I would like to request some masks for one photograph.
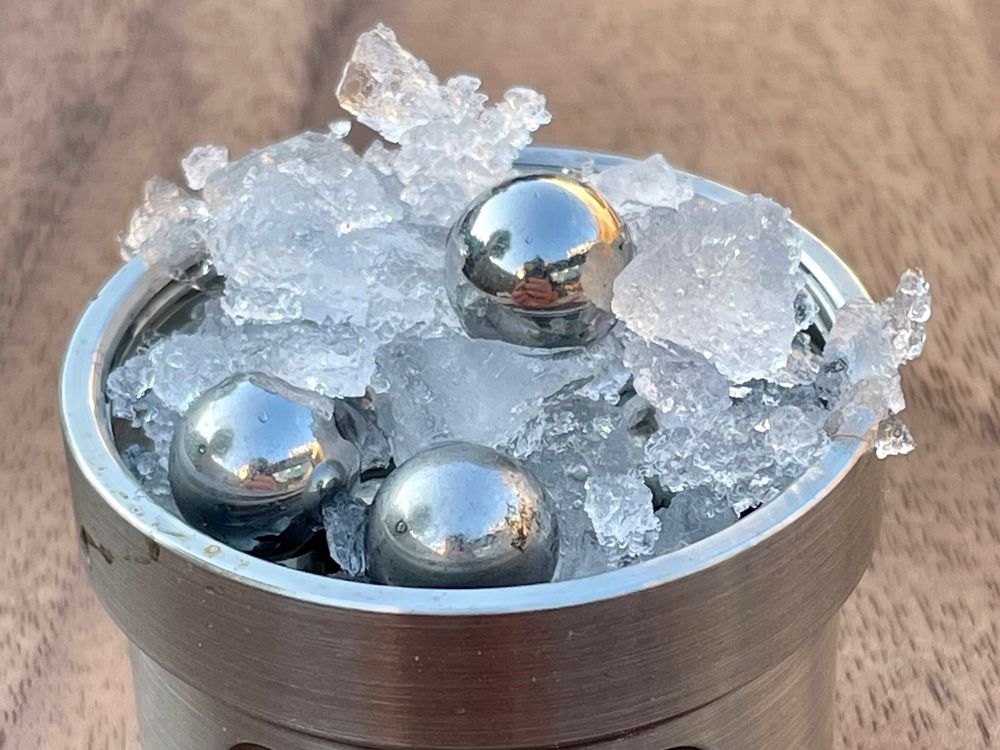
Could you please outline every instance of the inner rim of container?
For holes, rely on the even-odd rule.
[[[725,529],[687,547],[630,566],[589,577],[558,582],[489,589],[427,589],[384,586],[332,578],[292,569],[241,553],[196,530],[156,503],[143,489],[122,460],[112,434],[110,415],[103,384],[115,359],[139,333],[153,325],[186,291],[158,269],[148,269],[137,257],[116,272],[86,308],[70,340],[60,380],[61,412],[68,448],[92,486],[121,517],[152,540],[194,563],[234,580],[305,601],[353,609],[435,615],[501,614],[580,605],[659,585],[710,567],[765,539],[806,512],[840,481],[867,449],[861,440],[850,438],[835,439],[827,452],[777,498]],[[800,226],[803,236],[803,266],[826,328],[830,325],[833,311],[849,298],[868,296],[861,284],[835,253]],[[562,148],[528,147],[517,164],[524,171],[563,169],[573,171],[589,163],[597,170],[634,160],[627,157]],[[744,194],[702,178],[688,174],[696,195],[724,204],[741,198]]]

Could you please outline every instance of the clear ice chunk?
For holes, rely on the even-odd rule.
[[[402,206],[386,187],[384,177],[366,164],[334,133],[306,133],[257,151],[210,174],[203,192],[216,217],[209,241],[216,270],[227,277],[223,302],[226,313],[237,322],[287,323],[300,320],[313,321],[326,327],[357,330],[357,359],[362,377],[372,371],[376,346],[416,327],[458,327],[440,278],[444,231],[416,230],[396,221],[402,217]]]
[[[584,379],[575,392],[592,400],[602,400],[616,405],[632,379],[632,374],[624,362],[624,346],[621,338],[616,335],[617,329],[613,331],[585,348],[572,350],[554,355],[556,359],[564,360],[569,359],[574,361]]]
[[[352,129],[352,124],[350,120],[341,118],[333,121],[329,123],[329,131],[332,137],[339,139],[344,139],[349,135]]]
[[[401,337],[379,349],[376,356],[377,368],[374,384],[380,422],[389,426],[394,458],[400,463],[421,450],[443,441],[460,440],[494,446],[504,443],[551,396],[565,389],[574,390],[587,387],[600,391],[599,384],[608,382],[604,362],[585,355],[569,353],[555,355],[494,340],[468,338],[459,332],[433,338]]]
[[[879,304],[863,299],[850,299],[837,310],[834,325],[828,337],[825,352],[825,360],[844,359],[852,382],[885,376],[921,354],[926,338],[926,327],[931,308],[930,287],[920,270],[909,269],[902,275],[894,295]]]
[[[886,324],[885,311],[881,305],[865,299],[856,298],[849,300],[836,311],[835,323],[826,339],[823,358],[829,363],[841,360],[845,363],[848,381],[854,383],[866,380],[884,380],[890,377],[896,370],[892,352],[891,335]]]
[[[561,545],[557,579],[562,580],[600,573],[651,553],[659,528],[653,514],[652,495],[637,472],[628,470],[629,466],[638,466],[642,455],[641,445],[629,431],[624,409],[608,402],[565,393],[548,400],[535,411],[503,449],[524,463],[553,499],[559,516]]]
[[[209,176],[226,165],[230,159],[227,147],[208,144],[195,146],[180,162],[188,185],[191,190],[199,191],[203,189]]]
[[[637,471],[622,472],[620,466],[618,471],[591,474],[585,482],[586,497],[584,508],[593,525],[598,543],[606,550],[612,562],[632,561],[650,554],[653,550],[660,532],[660,520],[654,515],[652,492]]]
[[[123,258],[128,259],[138,254],[151,266],[161,266],[176,278],[184,277],[188,268],[205,258],[206,242],[212,226],[212,219],[209,209],[202,200],[189,194],[176,185],[156,176],[146,182],[143,202],[132,215],[128,230],[119,239]]]
[[[794,334],[798,331],[794,310],[794,301],[805,280],[799,268],[801,233],[789,220],[789,212],[771,200],[755,195],[723,206],[701,198],[682,203],[678,210],[651,212],[649,234],[656,234],[656,243],[638,254],[615,281],[613,307],[615,314],[643,338],[661,343],[670,342],[692,349],[710,360],[723,375],[737,383],[768,376],[785,364]]]
[[[119,400],[119,410],[133,415],[129,422],[142,438],[129,443],[122,452],[122,459],[141,481],[145,490],[164,508],[177,512],[171,493],[168,476],[168,458],[171,441],[179,416],[161,404],[152,393],[141,399],[126,403]]]
[[[665,488],[677,493],[702,486],[728,501],[736,513],[770,502],[822,454],[830,440],[822,429],[829,415],[811,387],[790,389],[757,380],[748,387],[746,394],[730,408],[697,425],[661,428],[651,436],[645,446],[645,475],[657,478]]]
[[[648,214],[652,208],[665,208],[676,209],[682,203],[693,198],[693,190],[689,180],[678,174],[666,161],[662,155],[656,154],[642,161],[631,162],[611,167],[593,175],[589,180],[592,185],[611,205],[626,224],[636,229],[639,236],[645,237],[648,226]]]
[[[822,422],[817,416],[817,410],[806,411],[796,405],[789,404],[775,407],[769,413],[767,417],[768,426],[767,439],[779,465],[796,465],[804,468],[810,465],[817,457],[820,449],[827,444],[827,437],[821,428]]]
[[[389,141],[400,144],[394,152],[379,148],[368,161],[375,159],[399,180],[402,200],[411,207],[411,216],[420,221],[447,225],[479,193],[510,175],[514,160],[531,139],[531,133],[550,120],[543,96],[527,88],[511,88],[497,105],[486,107],[487,97],[479,91],[480,81],[472,76],[457,76],[441,84],[425,63],[402,48],[391,30],[380,24],[359,37],[336,91],[342,107]]]
[[[635,335],[626,333],[622,335],[624,342],[624,364],[634,375],[633,388],[660,412],[660,425],[702,424],[730,407],[729,381],[719,373],[714,365],[698,353],[667,342],[661,344],[644,340]]]
[[[810,336],[806,333],[799,331],[793,340],[791,350],[784,366],[774,373],[770,378],[776,383],[782,386],[789,387],[814,383],[819,375],[823,362],[822,355],[815,350]]]
[[[406,131],[437,118],[449,117],[451,110],[447,95],[426,63],[405,50],[399,45],[393,31],[383,24],[378,24],[375,28],[359,36],[351,56],[343,71],[336,93],[342,107],[355,116],[358,121],[379,133],[387,140],[397,142]]]
[[[374,404],[375,395],[370,389],[363,398],[348,399],[348,403],[352,405],[364,421],[364,429],[360,430],[361,438],[358,446],[361,453],[361,473],[372,469],[383,470],[390,466],[393,459],[388,437],[378,421],[377,415]]]
[[[401,214],[400,206],[387,195],[379,176],[363,163],[351,148],[331,134],[305,133],[246,156],[209,175],[203,193],[216,218],[209,242],[215,268],[227,278],[225,305],[233,319],[276,322],[303,318],[319,322],[364,324],[374,293],[364,281],[379,258],[402,251],[414,255],[424,245],[400,227],[386,227]]]
[[[331,398],[364,396],[373,368],[366,369],[357,343],[367,337],[364,332],[349,327],[331,328],[305,322],[240,326],[223,322],[217,331],[208,327],[192,332],[175,333],[160,340],[113,371],[108,380],[108,393],[124,405],[151,391],[168,408],[182,415],[199,395],[212,386],[238,373],[259,372],[285,381],[294,387],[309,390]],[[118,416],[129,416],[127,411]]]
[[[890,413],[897,413],[905,409],[905,403],[898,371],[887,378],[869,378],[853,383],[846,383],[832,396],[833,411],[828,420],[826,429],[829,435],[841,437],[851,437],[859,439],[870,439],[873,428]],[[820,375],[820,382],[826,383],[825,372]]]
[[[905,424],[893,414],[879,422],[875,444],[876,457],[883,459],[891,455],[905,455],[914,450],[915,444],[912,434]]]

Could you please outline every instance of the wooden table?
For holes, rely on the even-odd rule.
[[[440,74],[477,70],[494,95],[519,82],[547,92],[554,120],[540,140],[642,154],[661,150],[676,164],[741,188],[773,195],[849,260],[875,295],[886,295],[905,266],[922,265],[934,285],[936,307],[927,355],[905,373],[909,421],[921,446],[911,457],[892,461],[885,530],[871,570],[848,605],[843,636],[839,704],[840,748],[953,749],[1000,747],[1000,413],[1000,325],[995,307],[1000,297],[1000,13],[996,0],[823,2],[800,0],[560,2],[192,2],[49,0],[0,4],[0,353],[4,423],[0,465],[0,748],[137,748],[124,641],[96,603],[78,563],[55,406],[56,369],[72,319],[118,262],[115,241],[150,174],[178,178],[178,159],[197,141],[223,142],[235,153],[337,117],[332,89],[355,34],[382,18]]]

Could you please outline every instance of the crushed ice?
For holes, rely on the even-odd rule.
[[[449,224],[476,194],[515,173],[515,159],[549,118],[543,95],[517,87],[490,105],[477,79],[461,75],[442,82],[381,24],[360,37],[336,91],[344,109],[382,136],[360,155],[345,142],[351,122],[338,120],[324,133],[303,133],[231,161],[225,147],[198,145],[182,160],[187,189],[153,177],[120,243],[124,257],[139,256],[181,280],[209,265],[224,281],[221,292],[199,304],[190,324],[143,347],[110,374],[106,387],[113,413],[137,430],[122,454],[149,489],[169,507],[166,459],[175,421],[202,391],[237,372],[260,371],[327,396],[370,399],[384,434],[370,449],[374,464],[398,463],[437,440],[462,439],[497,446],[525,463],[556,500],[563,536],[559,579],[590,575],[697,542],[779,495],[840,437],[868,439],[879,458],[912,451],[913,437],[896,415],[905,407],[897,368],[922,352],[930,310],[929,284],[916,269],[904,273],[895,294],[884,302],[850,299],[837,311],[832,330],[823,331],[800,264],[802,236],[784,207],[756,194],[725,206],[694,196],[690,183],[659,155],[585,175],[627,222],[639,254],[614,283],[615,330],[585,351],[544,354],[464,335],[442,285],[443,247]],[[363,574],[363,502],[337,496],[322,509],[331,553],[348,573]]]

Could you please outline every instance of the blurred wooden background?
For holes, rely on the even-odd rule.
[[[0,396],[4,421],[0,453],[0,748],[137,748],[124,642],[92,596],[78,564],[55,407],[56,368],[72,320],[118,261],[115,241],[150,174],[178,177],[178,159],[197,141],[223,142],[233,153],[333,119],[338,111],[331,89],[356,34],[382,18],[440,74],[476,71],[494,95],[519,82],[547,93],[554,120],[538,140],[640,154],[662,150],[673,163],[741,188],[773,195],[850,261],[875,295],[887,294],[906,265],[921,265],[934,285],[936,309],[927,354],[905,373],[909,423],[921,444],[918,452],[893,462],[881,549],[845,614],[838,709],[840,748],[910,750],[1000,747],[1000,430],[1000,324],[996,310],[1000,297],[1000,9],[996,0],[821,2],[803,0],[422,2],[204,2],[0,1]]]

